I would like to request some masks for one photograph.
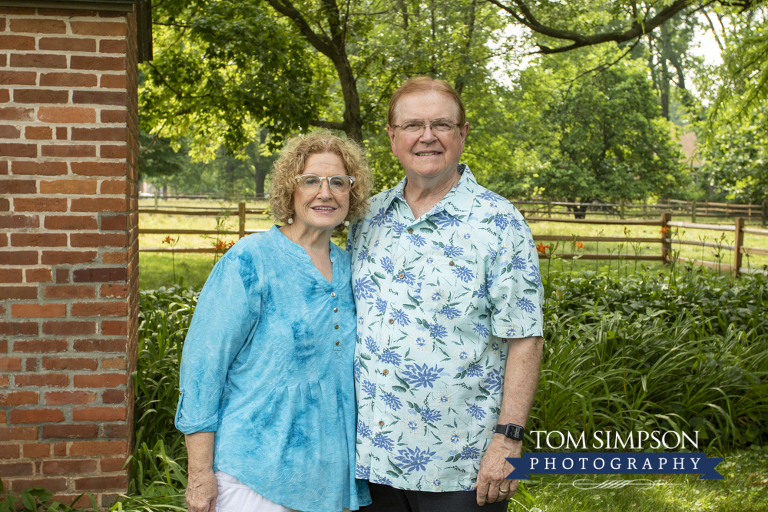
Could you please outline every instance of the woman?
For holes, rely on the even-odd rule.
[[[370,503],[367,486],[354,478],[355,406],[352,362],[356,335],[356,320],[352,293],[349,255],[330,242],[334,229],[365,213],[372,182],[359,146],[325,132],[291,140],[274,166],[270,199],[273,216],[285,225],[242,239],[216,264],[201,293],[183,350],[176,426],[185,434],[189,459],[189,479],[186,497],[190,512],[290,511],[337,512],[343,509],[355,510]]]

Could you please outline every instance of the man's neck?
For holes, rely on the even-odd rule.
[[[445,197],[452,188],[459,182],[461,175],[457,169],[446,178],[437,183],[430,183],[423,180],[408,178],[403,193],[404,197],[412,212],[415,220],[419,218],[430,210],[441,200]]]

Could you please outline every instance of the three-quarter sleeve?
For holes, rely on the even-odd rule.
[[[216,431],[218,426],[219,406],[229,367],[246,341],[251,330],[258,320],[259,308],[257,275],[249,271],[245,283],[240,271],[241,263],[239,259],[228,254],[218,262],[208,278],[200,295],[184,345],[180,371],[180,392],[175,421],[176,427],[185,434],[199,432]]]
[[[543,335],[543,288],[539,271],[539,262],[531,232],[521,215],[516,210],[510,214],[512,218],[508,226],[500,236],[499,247],[491,272],[488,276],[488,294],[491,305],[491,327],[494,335],[504,338],[518,338]]]

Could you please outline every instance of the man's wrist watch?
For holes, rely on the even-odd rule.
[[[522,441],[525,433],[525,428],[522,426],[510,423],[508,424],[498,424],[495,429],[495,433],[502,434],[511,439],[517,441]]]

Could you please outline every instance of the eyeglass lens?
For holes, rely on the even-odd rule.
[[[338,193],[345,193],[349,192],[351,185],[349,176],[341,175],[326,177],[322,177],[310,174],[299,176],[299,182],[302,189],[306,191],[316,191],[320,189],[322,185],[322,181],[327,179],[330,187],[331,191]]]

